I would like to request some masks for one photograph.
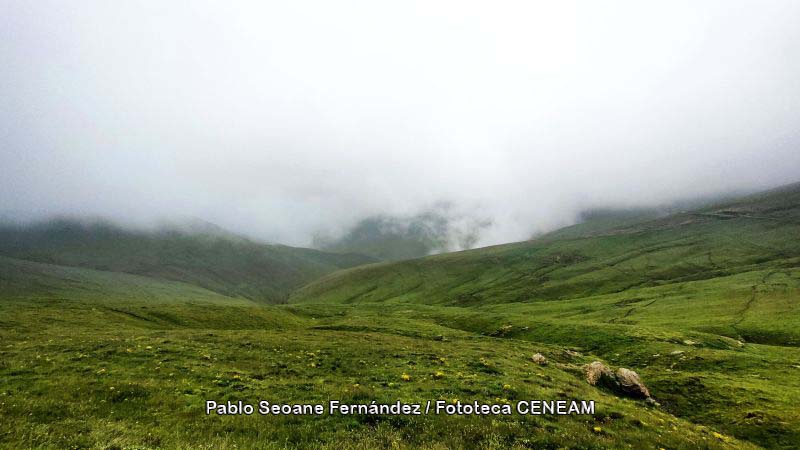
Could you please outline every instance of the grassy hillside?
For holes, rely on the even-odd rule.
[[[168,279],[178,261],[183,273],[207,275],[217,255],[228,255],[221,265],[231,271],[261,258],[251,243],[213,236],[170,234],[142,236],[128,232],[91,230],[67,239],[52,231],[28,235],[31,242],[4,247],[16,257],[0,257],[0,448],[525,448],[640,449],[795,448],[800,439],[800,248],[800,185],[689,212],[597,222],[532,241],[406,261],[348,268],[326,276],[292,293],[290,305],[266,305],[185,280]],[[205,416],[203,407],[205,400],[292,403],[429,401],[510,403],[524,399],[597,401],[596,415],[584,416],[297,416]],[[588,384],[582,366],[597,360],[638,371],[657,405]],[[549,360],[545,366],[533,362],[532,355],[539,352]],[[237,286],[220,270],[218,284]],[[151,270],[137,276],[130,267]]]
[[[555,233],[533,241],[436,256],[418,260],[372,265],[338,272],[314,282],[293,294],[294,303],[325,303],[351,311],[380,310],[385,315],[398,310],[449,328],[520,341],[572,346],[610,362],[634,368],[641,373],[666,411],[767,447],[791,447],[800,440],[800,417],[795,406],[800,399],[800,214],[800,185],[796,185],[696,210],[648,220],[636,220],[616,225],[588,224],[581,233]]]
[[[122,273],[52,265],[0,257],[0,328],[19,333],[36,333],[40,330],[56,325],[71,328],[105,328],[109,326],[133,326],[151,328],[200,328],[210,324],[217,327],[221,324],[228,328],[255,327],[277,327],[290,326],[300,321],[297,317],[281,309],[265,307],[246,299],[228,297],[191,284],[156,279]]]
[[[542,235],[532,237],[532,239],[565,239],[587,237],[604,233],[610,230],[617,229],[624,226],[635,224],[665,216],[668,214],[658,209],[643,209],[593,209],[584,211],[579,215],[578,222],[571,226],[564,227]]]
[[[293,301],[337,302],[404,301],[464,306],[503,303],[558,300],[619,292],[634,288],[654,287],[675,283],[707,279],[758,270],[796,267],[800,251],[800,186],[794,185],[784,189],[696,211],[676,214],[653,220],[627,224],[585,237],[561,238],[557,235],[531,241],[447,254],[389,264],[376,264],[339,272],[315,281],[294,294]]]
[[[0,226],[0,255],[23,260],[133,274],[194,284],[227,296],[238,296],[258,301],[273,303],[283,302],[291,291],[315,278],[332,271],[372,261],[367,257],[350,254],[334,254],[308,249],[262,244],[213,228],[187,230],[174,228],[157,231],[137,231],[102,222],[82,222],[67,220],[58,220],[29,226]]]
[[[464,321],[461,309],[353,308],[336,305],[267,306],[234,299],[180,283],[159,281],[137,276],[47,265],[3,258],[0,301],[0,447],[5,448],[613,448],[755,448],[747,442],[676,417],[666,411],[592,387],[584,381],[580,366],[594,356],[575,354],[563,346],[491,337],[434,322],[438,320]],[[257,402],[260,398],[276,403],[323,403],[333,398],[349,403],[447,401],[509,403],[521,399],[580,399],[598,402],[595,416],[530,416],[464,417],[440,415],[408,416],[205,416],[204,400]],[[545,353],[551,364],[540,367],[529,360],[533,352]]]

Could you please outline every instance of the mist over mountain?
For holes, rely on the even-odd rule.
[[[193,284],[229,297],[236,297],[269,303],[280,303],[286,300],[290,291],[315,278],[342,268],[373,262],[372,258],[363,255],[326,253],[311,249],[267,244],[234,234],[211,223],[196,220],[161,224],[158,228],[136,228],[119,225],[110,220],[58,218],[46,221],[22,224],[0,224],[0,256],[33,262],[139,275],[165,280],[178,281]]]
[[[575,222],[579,212],[597,205],[619,208],[640,207],[743,189],[753,191],[792,182],[800,175],[800,86],[799,2],[787,1],[755,2],[534,2],[510,0],[497,3],[435,1],[395,3],[356,2],[345,5],[317,1],[240,3],[195,2],[190,9],[172,2],[58,2],[5,1],[0,26],[6,38],[0,40],[0,211],[26,219],[42,219],[61,214],[108,217],[127,224],[146,224],[179,216],[198,217],[259,240],[306,246],[321,229],[336,237],[372,217],[415,217],[442,200],[492,222],[480,232],[477,246],[516,241]]]
[[[382,260],[401,260],[448,252],[471,249],[484,246],[499,240],[495,224],[490,216],[481,216],[486,213],[478,208],[468,209],[459,208],[451,203],[441,202],[418,213],[410,215],[375,215],[360,220],[352,226],[337,233],[322,231],[315,234],[311,247],[334,252],[349,252],[367,255]],[[565,207],[563,221],[560,228],[551,231],[552,225],[534,222],[529,224],[529,229],[538,231],[519,239],[520,241],[545,237],[549,238],[584,237],[626,225],[659,218],[683,211],[695,209],[741,196],[747,193],[739,191],[713,196],[700,196],[657,204],[626,205],[610,206],[588,205],[583,209],[573,212],[571,207]]]
[[[321,1],[1,0],[0,22],[0,448],[217,449],[267,448],[362,449],[797,449],[800,442],[800,15],[799,0],[495,0]]]
[[[482,233],[492,224],[491,219],[479,219],[459,213],[449,204],[440,204],[427,211],[410,216],[396,216],[380,215],[368,217],[361,220],[339,237],[333,237],[320,233],[314,238],[314,247],[335,252],[349,252],[367,255],[383,260],[398,260],[416,258],[432,254],[473,248],[480,242]]]

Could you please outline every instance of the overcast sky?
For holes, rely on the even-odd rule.
[[[0,4],[0,211],[32,218],[63,213],[105,216],[138,223],[156,218],[194,216],[258,237],[298,245],[308,244],[316,230],[340,230],[371,213],[412,214],[444,200],[452,202],[459,213],[493,220],[480,244],[517,240],[571,221],[579,210],[590,205],[643,205],[735,190],[760,189],[800,180],[800,2],[796,1],[464,1],[329,1],[179,2],[3,0]]]

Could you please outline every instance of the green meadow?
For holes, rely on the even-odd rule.
[[[133,234],[110,228],[63,223],[30,230],[7,227],[0,237],[0,448],[435,448],[570,448],[591,449],[798,448],[800,435],[800,185],[793,186],[667,216],[592,220],[530,241],[403,261],[373,263],[371,258],[259,244],[224,235]],[[508,404],[527,399],[596,401],[595,415],[405,416],[401,415],[243,416],[205,415],[205,400],[286,403],[378,403],[442,401]],[[645,402],[587,382],[582,366],[595,361],[636,371],[655,401]],[[542,353],[548,364],[533,362],[534,353]]]

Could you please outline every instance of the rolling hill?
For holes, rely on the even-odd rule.
[[[567,237],[558,232],[530,241],[433,256],[416,260],[369,265],[335,273],[311,283],[293,294],[293,301],[358,303],[362,302],[405,301],[456,306],[485,305],[491,303],[535,302],[559,300],[622,292],[632,288],[653,288],[681,282],[703,280],[760,270],[796,267],[800,255],[800,185],[793,185],[778,190],[694,211],[675,214],[656,219],[626,222],[619,226],[599,227]],[[589,229],[587,223],[574,228]]]
[[[353,266],[366,258],[254,243],[213,228],[138,232],[100,223],[55,222],[26,228],[3,228],[0,240],[0,448],[598,448],[728,449],[795,448],[800,439],[800,204],[800,184],[677,213],[593,214],[583,223],[524,242],[402,261]],[[347,403],[428,402],[510,404],[519,400],[595,400],[596,413],[588,416],[468,416],[430,415],[206,416],[203,403],[207,400],[323,404],[334,398]],[[595,361],[636,371],[652,394],[650,402],[586,382],[585,366]]]
[[[267,303],[280,303],[285,301],[291,291],[315,278],[339,269],[370,262],[371,258],[353,254],[337,254],[287,246],[262,244],[227,232],[211,225],[200,227],[171,227],[153,231],[132,230],[104,221],[83,221],[61,219],[24,226],[7,225],[0,227],[0,255],[12,258],[50,264],[140,275],[165,280],[185,282],[231,297],[240,297]]]
[[[789,447],[800,440],[800,416],[792,405],[800,400],[800,223],[800,183],[777,189],[663,217],[624,218],[616,223],[592,221],[529,241],[393,263],[382,263],[339,271],[311,283],[292,294],[292,303],[340,305],[350,311],[403,311],[404,316],[480,335],[553,345],[568,345],[640,372],[666,410],[696,422],[720,427],[730,434],[769,447]]]

